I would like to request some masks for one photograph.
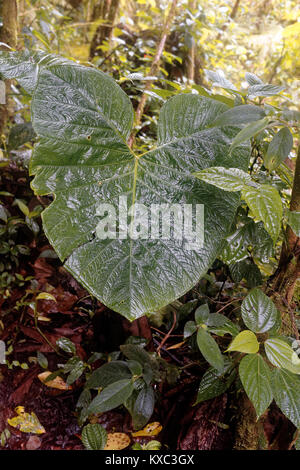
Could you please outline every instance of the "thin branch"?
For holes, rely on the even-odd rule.
[[[172,0],[171,7],[163,28],[163,32],[154,58],[149,72],[147,76],[149,77],[156,76],[159,69],[159,65],[161,57],[163,53],[166,41],[175,13],[178,0]],[[135,118],[135,128],[132,132],[129,138],[128,143],[129,146],[132,147],[137,131],[137,127],[140,125],[145,106],[148,98],[147,92],[150,90],[154,80],[148,80],[146,86],[136,111]]]

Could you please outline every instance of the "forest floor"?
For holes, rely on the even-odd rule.
[[[80,437],[81,432],[76,411],[76,404],[84,383],[82,379],[78,379],[69,390],[64,391],[51,388],[40,381],[38,375],[45,370],[36,361],[38,351],[42,352],[48,360],[48,370],[54,371],[69,358],[56,353],[56,340],[63,336],[69,338],[76,346],[76,353],[85,362],[94,351],[108,354],[119,349],[129,335],[143,336],[150,339],[149,345],[152,350],[159,348],[164,359],[182,369],[179,380],[173,385],[162,383],[158,385],[155,411],[151,421],[160,421],[163,431],[154,438],[160,441],[165,449],[204,450],[233,449],[235,425],[238,412],[235,402],[236,390],[193,407],[202,371],[198,364],[194,364],[186,343],[172,349],[167,348],[182,342],[182,328],[169,333],[150,326],[147,321],[136,322],[132,324],[91,297],[64,268],[48,243],[42,231],[40,218],[36,220],[40,227],[40,232],[36,237],[23,223],[13,242],[28,246],[30,254],[18,256],[18,266],[12,267],[12,274],[18,273],[24,278],[31,276],[27,281],[16,280],[1,293],[0,302],[2,330],[0,339],[10,345],[10,353],[7,358],[11,368],[6,365],[0,365],[0,435],[5,429],[9,429],[10,435],[0,448],[14,450],[20,449],[71,450],[83,449]],[[25,200],[30,210],[39,204],[48,205],[49,198],[36,198],[30,189],[27,172],[13,164],[2,171],[2,190],[14,196],[1,196],[2,202],[13,216],[20,216],[19,206],[13,204],[15,198]],[[275,406],[271,410],[265,423],[265,431],[275,448],[285,449],[291,441],[294,428]],[[46,432],[40,435],[25,433],[7,424],[7,420],[15,416],[16,406],[23,406],[26,412],[35,413]],[[110,432],[123,432],[130,434],[132,430],[131,418],[125,408],[108,411],[95,419]],[[46,321],[40,321],[39,325],[48,343],[35,327],[32,300],[38,291],[52,293],[56,300],[39,300],[38,312]],[[150,438],[133,438],[131,445],[136,441],[144,443]],[[93,364],[93,368],[99,367],[104,361],[98,360]],[[220,297],[220,304],[231,300],[225,297]]]

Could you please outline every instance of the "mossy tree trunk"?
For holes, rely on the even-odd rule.
[[[267,293],[273,299],[281,313],[282,321],[281,334],[298,336],[298,334],[294,319],[294,307],[293,300],[296,284],[300,277],[300,240],[288,225],[285,234],[285,239],[283,243],[278,267],[274,276],[272,284],[268,286]],[[236,432],[236,441],[235,448],[238,449],[250,450],[262,448],[262,442],[264,437],[263,428],[261,420],[257,422],[253,406],[245,394],[239,406],[239,414]],[[300,212],[300,146],[299,144],[297,156],[293,184],[290,206],[290,210]]]
[[[114,25],[116,21],[120,4],[120,0],[103,0],[96,4],[94,10],[92,20],[94,21],[98,19],[104,20],[102,24],[98,27],[93,37],[90,48],[90,59],[98,55],[100,55],[97,48],[105,41],[109,41],[110,42]]]
[[[17,0],[2,0],[0,4],[1,15],[3,24],[0,31],[0,41],[15,49],[17,46],[18,22],[18,4]],[[12,106],[10,101],[8,97],[9,95],[11,85],[10,81],[6,81],[6,103],[1,105],[0,106],[0,135],[2,136],[6,129],[9,118],[12,113]],[[0,46],[0,49],[4,50],[8,50],[7,46]]]

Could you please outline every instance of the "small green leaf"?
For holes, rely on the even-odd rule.
[[[195,314],[195,320],[197,325],[206,324],[207,321],[210,313],[209,310],[209,308],[207,304],[203,304],[196,309]]]
[[[29,212],[30,213],[28,208],[25,203],[21,200],[19,199],[15,199],[15,202],[24,215],[29,216]]]
[[[277,367],[286,369],[295,374],[300,374],[300,360],[290,345],[286,342],[279,338],[274,337],[266,340],[264,344],[267,357],[272,364]]]
[[[293,146],[293,137],[291,133],[287,127],[283,127],[285,128],[280,129],[278,133],[274,136],[268,147],[267,153],[264,157],[264,163],[265,167],[271,171],[278,167],[288,156]]]
[[[245,78],[249,85],[263,85],[263,81],[258,77],[255,74],[247,72],[245,74]]]
[[[143,371],[143,369],[142,365],[138,362],[134,360],[129,360],[127,363],[130,370],[132,374],[137,376],[142,375]]]
[[[133,384],[131,380],[123,379],[113,383],[109,385],[105,388],[93,399],[88,408],[88,412],[91,414],[101,413],[115,408],[119,406],[125,402],[129,397],[132,393],[134,389]]]
[[[112,361],[105,364],[93,372],[86,383],[86,387],[89,388],[96,389],[100,387],[104,388],[113,383],[121,379],[129,379],[133,376],[126,362],[124,361]]]
[[[273,396],[271,380],[271,373],[269,367],[259,354],[252,354],[244,357],[240,362],[239,371],[240,378],[244,388],[248,396],[255,408],[258,418],[263,414],[273,400]]]
[[[225,325],[228,321],[227,317],[221,314],[217,313],[210,313],[206,324],[210,327],[221,327]]]
[[[257,96],[264,97],[276,95],[286,88],[284,86],[280,86],[269,84],[256,84],[251,86],[248,89],[248,95],[251,96]]]
[[[144,386],[139,392],[135,401],[133,408],[133,412],[132,416],[134,429],[137,430],[143,428],[147,423],[153,414],[155,401],[153,388],[150,386]]]
[[[103,450],[106,444],[107,438],[107,434],[105,429],[99,424],[88,424],[83,428],[81,438],[84,445],[87,450]]]
[[[222,126],[237,125],[244,124],[262,119],[265,115],[264,111],[261,107],[252,105],[241,105],[230,109],[221,114],[211,125],[211,127],[216,126]]]
[[[66,381],[67,384],[70,385],[74,383],[83,373],[85,369],[85,365],[83,361],[78,357],[76,361],[71,369]],[[72,360],[76,359],[74,358],[70,359]]]
[[[199,328],[197,335],[197,343],[200,351],[209,364],[222,373],[224,369],[224,359],[222,355],[218,345],[216,342],[208,332],[202,328]]]
[[[274,369],[272,373],[273,385],[273,390],[274,396],[276,403],[281,410],[294,425],[298,428],[300,428],[300,380],[299,376],[294,374],[289,371],[282,369]]]
[[[199,386],[197,398],[195,404],[197,404],[215,397],[225,392],[229,387],[233,381],[235,377],[235,371],[232,372],[228,377],[224,377],[224,375],[229,369],[231,365],[229,361],[225,363],[224,371],[220,372],[216,369],[211,367],[205,372],[203,376]]]
[[[232,142],[231,147],[231,151],[237,146],[253,137],[257,134],[263,130],[268,126],[269,120],[267,117],[263,118],[263,119],[253,122],[249,124],[240,131],[235,137]]]
[[[214,334],[219,336],[223,336],[226,334],[230,334],[231,336],[235,336],[239,333],[240,329],[236,324],[231,321],[232,320],[227,319],[226,323],[221,326],[211,328],[210,326],[209,331]]]
[[[253,288],[244,300],[241,307],[241,312],[243,320],[246,326],[251,330],[256,333],[263,333],[268,331],[275,326],[280,318],[280,314],[278,310],[275,305],[270,298],[263,293],[261,289],[257,288]]]
[[[235,168],[211,167],[193,174],[198,178],[206,182],[226,191],[232,192],[236,191],[240,191],[247,185],[254,185],[249,174],[239,169]]]
[[[298,237],[300,237],[300,212],[292,211],[288,210],[287,212],[287,216],[288,224],[296,235]]]
[[[227,350],[228,351],[237,351],[250,354],[254,354],[258,352],[259,348],[259,344],[257,340],[256,336],[252,331],[248,330],[244,330],[235,337],[229,346]]]
[[[136,345],[132,344],[127,344],[119,346],[122,352],[128,359],[137,361],[138,362],[143,365],[146,363],[150,363],[151,359],[148,353],[142,348]]]
[[[195,322],[193,321],[189,321],[185,324],[184,331],[184,338],[187,338],[194,334],[197,331],[197,327]]]
[[[206,76],[209,81],[212,82],[212,86],[219,86],[223,88],[236,90],[233,84],[227,79],[226,78],[223,71],[221,70],[213,71],[205,69]]]
[[[253,188],[247,187],[242,190],[242,197],[246,202],[255,218],[263,222],[266,230],[275,243],[278,238],[281,227],[281,223],[283,214],[282,202],[278,191],[273,187],[269,185],[260,185],[259,188]]]
[[[72,341],[65,337],[60,337],[56,342],[57,346],[64,351],[71,354],[75,354],[76,352],[76,347],[74,343]]]
[[[42,352],[38,351],[37,354],[37,359],[38,363],[42,368],[47,369],[48,367],[48,361],[46,357]]]

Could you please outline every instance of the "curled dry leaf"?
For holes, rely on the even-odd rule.
[[[62,378],[58,376],[56,377],[52,380],[46,381],[47,377],[52,374],[49,370],[45,372],[41,373],[37,376],[41,382],[48,387],[57,389],[62,390],[71,390],[72,388],[71,386],[66,384]]]
[[[33,412],[29,413],[25,412],[24,406],[19,406],[15,408],[15,412],[17,413],[17,417],[7,419],[8,424],[22,432],[27,433],[42,434],[46,432],[44,428],[39,421],[35,413]]]
[[[124,449],[129,446],[130,442],[130,438],[127,434],[123,433],[115,432],[117,433],[109,433],[107,436],[107,440],[106,445],[103,450],[120,450]]]
[[[141,430],[133,433],[132,432],[132,436],[135,437],[140,437],[155,436],[159,434],[161,432],[162,428],[161,424],[158,422],[153,422],[148,424]]]

